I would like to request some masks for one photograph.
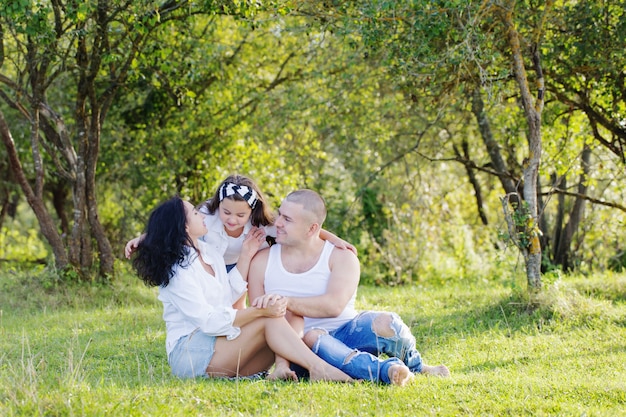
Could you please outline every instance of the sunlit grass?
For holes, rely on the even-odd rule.
[[[204,380],[184,381],[171,376],[164,353],[165,330],[155,290],[144,287],[132,274],[122,274],[112,287],[50,284],[44,271],[0,273],[0,416],[57,415],[61,416],[138,415],[274,416],[483,415],[618,415],[626,411],[626,329],[625,277],[621,275],[559,277],[548,284],[541,298],[532,305],[520,285],[489,278],[470,282],[445,280],[445,284],[389,288],[361,287],[357,303],[360,308],[398,311],[412,328],[425,361],[431,364],[446,363],[452,371],[451,379],[417,377],[411,385],[401,388],[371,384],[299,383]]]

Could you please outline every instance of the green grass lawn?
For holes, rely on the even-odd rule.
[[[476,282],[448,279],[436,284],[389,288],[360,287],[357,307],[397,311],[411,326],[424,360],[430,364],[446,363],[453,374],[447,379],[419,376],[406,388],[363,383],[356,384],[294,382],[200,380],[180,380],[170,375],[164,348],[165,330],[155,289],[148,289],[131,274],[123,273],[112,286],[63,286],[48,279],[45,273],[0,271],[0,416],[189,416],[393,416],[520,415],[611,416],[626,415],[626,275],[607,274],[588,277],[562,277],[547,285],[539,308],[529,309],[521,276],[519,283],[501,282],[497,278]]]

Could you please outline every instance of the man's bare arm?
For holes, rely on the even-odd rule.
[[[318,296],[306,297],[288,297],[288,310],[300,316],[317,318],[334,317],[338,316],[343,310],[358,287],[360,276],[360,267],[358,259],[353,252],[338,249],[334,249],[330,259],[329,264],[331,271],[331,276],[329,280],[326,293]]]

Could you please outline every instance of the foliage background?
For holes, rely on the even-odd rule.
[[[263,8],[244,1],[239,8],[218,7],[155,27],[141,54],[134,58],[125,84],[107,115],[97,167],[98,212],[116,256],[121,257],[124,242],[140,232],[152,207],[175,192],[197,202],[209,197],[225,176],[236,171],[254,178],[276,208],[285,194],[297,187],[315,188],[326,198],[330,212],[326,227],[358,246],[366,283],[398,285],[429,280],[461,280],[494,273],[514,276],[525,273],[517,251],[508,246],[500,199],[505,194],[497,178],[489,170],[492,166],[470,105],[477,75],[491,128],[512,174],[519,173],[525,156],[526,126],[505,53],[498,41],[499,29],[485,9],[467,2],[395,2],[375,1],[320,5],[315,2],[270,2]],[[595,52],[592,43],[603,39],[607,48],[622,41],[620,0],[586,10],[593,15],[605,14],[608,19],[596,22],[587,40],[578,28],[588,23],[575,1],[551,9],[543,46],[544,67],[553,90],[548,90],[543,122],[543,154],[540,178],[545,205],[540,215],[551,227],[545,231],[548,242],[567,219],[575,198],[557,199],[555,178],[565,179],[570,192],[581,182],[588,186],[588,197],[619,207],[588,203],[570,248],[576,271],[620,269],[624,266],[624,166],[622,158],[597,140],[596,131],[606,133],[604,126],[595,126],[567,93],[594,88],[598,108],[611,108],[614,120],[624,120],[624,101],[618,92],[624,60],[590,62],[587,57]],[[2,185],[3,208],[0,259],[50,263],[52,258],[46,243],[38,241],[37,227],[5,164]],[[26,167],[31,166],[28,124],[3,102],[3,108]],[[62,110],[76,87],[66,78],[59,78],[47,99]],[[533,12],[518,5],[520,32],[530,35],[544,8]],[[466,172],[471,161],[482,196],[481,207]],[[45,174],[50,185],[64,182],[50,165]],[[588,171],[583,171],[581,156],[585,145],[592,152]],[[544,272],[557,268],[545,247]],[[46,205],[59,224],[61,220],[52,206],[52,194],[46,194]],[[66,188],[65,212],[71,212],[71,192]],[[458,150],[466,142],[469,159],[459,157]],[[561,30],[570,35],[570,44],[563,46]],[[413,25],[412,32],[397,22]]]

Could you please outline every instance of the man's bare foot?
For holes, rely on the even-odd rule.
[[[449,370],[445,365],[431,366],[423,364],[422,366],[421,373],[424,374],[433,375],[435,376],[446,377],[450,376],[450,372]]]
[[[319,366],[313,367],[309,369],[310,379],[312,381],[332,381],[347,382],[351,382],[354,380],[352,378],[340,370],[324,362],[324,364]]]
[[[277,367],[265,378],[268,380],[286,380],[299,381],[296,373],[288,367]]]
[[[398,364],[390,366],[388,373],[389,379],[391,384],[395,385],[402,386],[406,385],[413,377],[413,375],[409,368],[403,364]]]

